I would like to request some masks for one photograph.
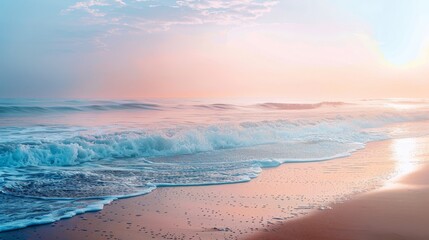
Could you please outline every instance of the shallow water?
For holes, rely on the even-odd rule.
[[[429,120],[429,103],[421,100],[380,100],[353,102],[296,103],[241,101],[231,102],[187,100],[130,101],[46,100],[28,100],[0,100],[0,231],[24,227],[30,225],[50,222],[86,211],[100,210],[106,203],[118,198],[148,193],[157,187],[170,186],[221,184],[247,181],[258,176],[263,167],[273,167],[289,162],[306,162],[326,160],[348,155],[364,146],[370,141],[427,134],[422,129],[406,128],[396,129],[394,124]]]

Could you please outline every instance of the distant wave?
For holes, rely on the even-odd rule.
[[[214,104],[206,104],[194,105],[194,107],[202,109],[217,110],[232,110],[240,108],[249,108],[247,107],[253,108],[277,110],[308,110],[315,109],[323,107],[339,107],[344,105],[348,105],[350,103],[340,102],[330,102],[308,103],[292,103],[270,102],[262,103],[248,106],[244,106],[229,104],[222,104],[218,103]]]
[[[117,101],[66,101],[58,103],[44,102],[39,102],[26,102],[25,104],[21,104],[13,102],[0,102],[0,114],[8,115],[15,114],[33,114],[79,112],[125,110],[167,110],[167,106],[159,104],[148,103],[133,101]],[[264,103],[248,106],[244,105],[244,106],[220,103],[208,104],[186,105],[179,105],[174,108],[187,109],[193,108],[198,110],[202,109],[218,111],[219,110],[233,110],[241,108],[251,108],[285,110],[305,110],[314,109],[326,106],[329,107],[337,107],[347,104],[343,102],[322,102],[318,103]]]
[[[0,105],[0,113],[8,114],[9,113],[39,113],[62,112],[72,112],[95,111],[123,110],[134,110],[132,109],[141,110],[160,110],[161,106],[157,104],[143,103],[136,103],[131,102],[127,103],[106,103],[83,105],[69,105],[47,106],[42,106],[20,105]]]
[[[322,107],[328,106],[329,107],[338,107],[348,104],[344,102],[321,102],[319,103],[267,103],[257,104],[256,106],[258,107],[271,109],[284,110],[303,110],[316,109]]]
[[[396,101],[392,101],[392,103],[400,104],[417,105],[428,105],[429,103],[428,101],[424,100],[419,100],[421,101],[415,100],[400,100]]]
[[[237,107],[236,105],[228,104],[223,104],[217,103],[219,104],[208,104],[194,105],[194,107],[198,108],[214,110],[229,110],[236,109]]]

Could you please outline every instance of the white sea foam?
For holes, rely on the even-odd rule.
[[[233,123],[229,124],[199,125],[190,127],[172,128],[157,130],[145,129],[117,132],[105,134],[83,135],[74,136],[62,139],[55,133],[47,132],[43,135],[44,139],[38,139],[34,140],[22,139],[6,142],[7,135],[0,145],[0,166],[9,167],[36,166],[61,166],[76,165],[91,161],[102,159],[134,158],[181,155],[209,151],[274,143],[288,143],[298,141],[322,141],[355,142],[363,143],[388,137],[385,133],[377,134],[369,134],[364,131],[371,128],[399,122],[418,120],[425,116],[420,115],[406,116],[387,114],[383,114],[375,116],[365,116],[360,118],[339,116],[333,119],[299,120],[294,121],[284,120]],[[17,135],[23,132],[19,129]],[[22,135],[28,137],[28,133]],[[30,134],[35,131],[29,131]]]

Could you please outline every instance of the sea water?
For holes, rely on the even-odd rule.
[[[410,99],[368,100],[345,102],[320,102],[236,100],[66,100],[1,99],[0,104],[0,231],[15,229],[37,224],[47,223],[88,211],[100,210],[106,204],[116,199],[149,193],[158,187],[222,184],[244,182],[256,177],[265,167],[275,167],[283,163],[321,161],[347,156],[364,147],[367,142],[392,138],[427,134],[423,128],[410,131],[396,131],[389,126],[393,124],[429,120],[429,101]]]

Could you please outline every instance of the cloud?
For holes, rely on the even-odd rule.
[[[279,2],[272,0],[234,0],[230,1],[222,0],[180,0],[176,1],[148,0],[130,0],[126,2],[123,0],[91,0],[87,1],[80,1],[67,8],[64,12],[84,11],[93,17],[103,17],[109,20],[109,18],[122,19],[123,26],[135,26],[132,28],[144,30],[151,32],[155,29],[163,30],[167,30],[174,25],[191,25],[208,23],[226,25],[241,24],[258,18],[269,12]],[[146,9],[152,9],[149,14]],[[118,26],[118,21],[112,23]]]
[[[101,12],[97,7],[105,6],[109,6],[111,4],[106,3],[105,1],[99,0],[92,0],[88,1],[78,2],[73,5],[69,7],[65,10],[63,11],[64,13],[68,12],[77,11],[79,10],[84,11],[91,15],[95,17],[100,17],[105,16],[105,13]]]
[[[86,16],[79,15],[86,25],[96,30],[95,35],[92,41],[98,48],[107,49],[107,45],[105,42],[110,36],[119,34],[141,32],[150,33],[170,30],[173,26],[187,26],[208,24],[225,25],[235,25],[252,24],[252,21],[271,11],[271,9],[279,2],[274,0],[179,0],[175,1],[167,0],[87,0],[77,2],[63,11],[64,14],[86,13]]]
[[[180,1],[176,1],[178,6],[191,9],[195,11],[197,16],[201,19],[202,22],[207,22],[221,24],[236,24],[240,23],[261,17],[264,14],[271,11],[271,8],[276,5],[279,1],[264,1],[242,0],[234,0],[230,1],[218,0],[204,0],[200,1],[196,0],[184,0]]]

